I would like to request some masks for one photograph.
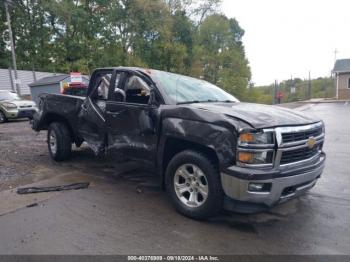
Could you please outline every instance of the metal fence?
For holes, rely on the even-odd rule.
[[[21,94],[24,95],[30,95],[29,84],[41,78],[56,75],[56,73],[45,72],[31,71],[21,70],[17,70],[19,82],[21,89]],[[15,86],[14,79],[15,79],[13,70],[7,69],[0,69],[0,90],[15,90]]]

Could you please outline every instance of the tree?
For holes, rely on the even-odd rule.
[[[6,48],[8,44],[7,42],[8,38],[5,10],[3,1],[0,1],[0,7],[1,5],[0,12],[0,67],[2,68],[6,68],[10,66],[10,59],[11,59],[9,50]]]
[[[220,86],[242,99],[247,96],[247,87],[250,76],[250,70],[245,56],[242,38],[244,31],[235,19],[230,19],[219,13],[218,8],[222,0],[64,0],[13,0],[13,6],[10,11],[13,18],[13,30],[19,69],[37,69],[45,71],[63,72],[78,71],[88,75],[95,67],[120,66],[142,66],[200,77]],[[0,38],[0,65],[6,68],[9,64],[9,46],[7,40],[7,32],[5,24],[0,23]],[[0,14],[0,20],[5,22],[2,8]]]
[[[232,93],[241,99],[245,98],[247,88],[251,75],[247,60],[245,57],[244,48],[242,43],[242,39],[244,32],[239,26],[237,21],[234,19],[229,19],[225,16],[216,14],[207,17],[199,27],[198,31],[196,52],[195,56],[197,60],[194,74],[222,87],[229,92]]]

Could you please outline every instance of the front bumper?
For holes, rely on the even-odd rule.
[[[315,162],[306,166],[292,169],[267,171],[261,170],[252,170],[247,168],[231,167],[221,172],[221,178],[223,189],[226,195],[226,198],[224,208],[227,209],[240,212],[249,213],[259,211],[298,196],[302,194],[314,186],[321,175],[323,171],[326,157],[324,153],[322,153],[319,159]],[[257,183],[265,183],[271,187],[265,192],[251,192],[248,187],[250,183]]]
[[[4,113],[7,119],[11,119],[28,118],[32,118],[35,112],[37,112],[37,108],[33,107],[32,108],[24,109],[18,109],[4,110]]]

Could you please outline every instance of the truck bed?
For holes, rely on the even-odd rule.
[[[48,127],[45,122],[48,117],[55,117],[59,118],[61,117],[68,121],[75,131],[78,123],[78,115],[81,108],[82,103],[87,99],[84,97],[68,95],[54,94],[41,94],[40,97],[39,105],[39,110],[38,114],[34,115],[33,124],[33,128],[35,131],[46,130]]]

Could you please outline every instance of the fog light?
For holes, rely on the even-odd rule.
[[[271,183],[249,183],[248,188],[249,191],[254,192],[269,192],[271,188]]]

